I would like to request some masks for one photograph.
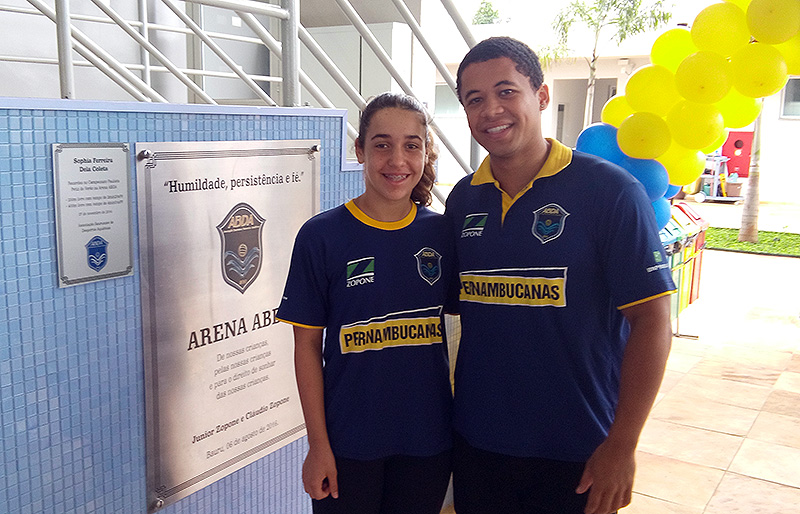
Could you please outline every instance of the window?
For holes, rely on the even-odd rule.
[[[460,102],[447,84],[437,85],[435,91],[435,112],[437,116],[442,115],[446,116],[453,115],[458,115],[461,109]]]
[[[784,90],[782,111],[781,115],[784,117],[800,118],[800,78],[790,78]]]

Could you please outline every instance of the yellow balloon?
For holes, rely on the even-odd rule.
[[[633,109],[629,104],[625,96],[626,95],[618,95],[609,99],[603,107],[601,114],[601,121],[618,128],[619,126],[625,118],[634,113]]]
[[[667,117],[666,121],[675,142],[687,148],[698,150],[706,147],[718,139],[724,130],[724,121],[722,115],[714,105],[697,103],[684,100],[674,106]]]
[[[680,28],[675,28],[667,31],[657,38],[651,49],[650,58],[652,63],[663,66],[673,73],[675,72],[682,61],[688,56],[698,51],[692,40],[691,34],[688,29]]]
[[[650,112],[635,112],[623,121],[617,130],[617,141],[621,150],[628,156],[641,159],[653,159],[663,154],[669,147],[671,140],[670,131],[665,121],[657,115]]]
[[[724,124],[726,128],[742,128],[752,123],[757,118],[761,111],[763,102],[762,99],[745,96],[740,93],[733,87],[726,96],[720,101],[715,104],[724,118]]]
[[[779,44],[787,41],[796,35],[800,29],[800,0],[752,0],[746,11],[746,18],[750,32],[757,41],[768,44]]]
[[[781,90],[788,80],[788,68],[785,60],[779,51],[770,45],[759,43],[753,43],[741,48],[731,58],[731,78],[733,86],[743,95],[755,98],[767,97]]]
[[[699,151],[705,155],[711,154],[723,146],[727,139],[729,134],[729,130],[725,129],[717,140],[713,143],[703,148]]]
[[[684,186],[692,183],[704,172],[706,161],[706,157],[702,152],[683,147],[678,144],[673,142],[667,151],[656,160],[666,167],[670,184],[680,186]]]
[[[752,0],[725,0],[725,2],[734,4],[740,7],[743,11],[744,12],[746,12],[747,8],[751,1]]]
[[[791,75],[800,75],[800,32],[798,34],[786,42],[774,46],[783,56],[787,64],[788,72]]]
[[[733,3],[719,3],[708,6],[697,15],[691,28],[691,34],[694,44],[701,50],[706,50],[718,53],[726,58],[750,41],[750,34],[745,14],[743,10]]]
[[[689,56],[681,63],[675,74],[675,83],[679,93],[688,100],[700,103],[714,103],[720,101],[727,94],[731,87],[729,76],[729,62],[718,53],[707,51],[700,51]]]
[[[676,88],[674,75],[665,67],[658,65],[647,65],[637,70],[629,79],[625,87],[625,94],[629,105],[636,111],[652,112],[662,117],[666,115],[674,104],[681,99]]]

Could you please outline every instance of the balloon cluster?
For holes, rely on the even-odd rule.
[[[654,43],[650,54],[651,64],[638,69],[628,80],[624,94],[613,97],[603,107],[600,123],[588,127],[579,135],[576,149],[608,159],[626,169],[642,182],[652,202],[660,229],[670,220],[669,201],[683,186],[694,182],[703,172],[707,154],[721,147],[727,138],[729,129],[745,127],[757,119],[762,107],[762,98],[775,94],[783,88],[790,74],[800,74],[800,0],[727,0],[722,3],[712,4],[697,15],[691,29],[677,28],[666,31]]]

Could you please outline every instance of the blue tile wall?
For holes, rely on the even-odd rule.
[[[0,99],[0,432],[0,511],[16,514],[146,513],[143,347],[141,327],[138,239],[134,236],[135,275],[58,289],[51,144],[156,141],[203,141],[281,139],[321,139],[321,206],[327,210],[359,194],[362,187],[361,173],[342,172],[343,111],[104,103],[49,100]],[[310,513],[310,505],[300,483],[301,465],[307,446],[305,437],[162,510],[166,514]],[[137,235],[135,165],[131,162],[133,235]]]

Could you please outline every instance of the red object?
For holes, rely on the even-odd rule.
[[[723,144],[722,151],[723,156],[728,157],[727,168],[728,174],[736,173],[739,177],[744,178],[748,177],[750,164],[753,136],[753,132],[737,132],[731,131],[725,143]]]
[[[710,225],[708,221],[703,218],[692,208],[685,202],[678,202],[673,205],[673,208],[677,209],[692,223],[698,226],[700,230],[695,240],[695,251],[698,252],[705,247],[705,231]],[[673,216],[675,215],[675,211],[673,209]],[[679,219],[680,223],[683,220]]]
[[[700,230],[697,234],[694,240],[694,255],[693,253],[694,264],[692,268],[692,275],[690,284],[689,297],[689,305],[700,297],[700,284],[702,265],[705,243],[706,230],[710,225],[708,221],[703,218],[688,204],[684,202],[678,202],[673,205],[673,216],[680,215],[679,222],[691,223],[699,227]]]

